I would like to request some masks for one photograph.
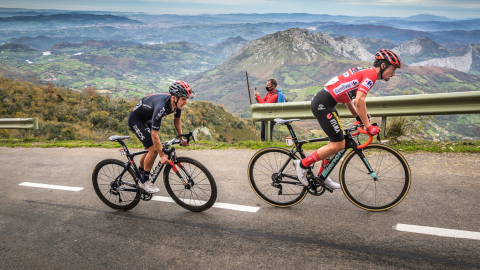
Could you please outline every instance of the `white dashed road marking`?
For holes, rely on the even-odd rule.
[[[399,231],[402,231],[416,233],[432,235],[446,237],[463,238],[467,239],[480,240],[480,232],[476,232],[461,230],[446,229],[433,227],[422,226],[403,224],[397,224],[395,228]]]
[[[249,212],[255,213],[256,212],[260,209],[260,207],[256,207],[240,205],[225,203],[221,203],[217,202],[211,207],[238,211]],[[174,201],[171,197],[157,196],[153,196],[152,200],[164,202],[174,202]],[[187,199],[186,202],[190,204],[191,202],[192,204],[191,200]],[[205,201],[199,201],[199,203],[205,203]]]
[[[54,185],[35,183],[26,182],[18,184],[21,186],[36,187],[40,188],[53,189],[61,190],[74,191],[79,191],[83,190],[83,187],[72,187],[66,186]]]
[[[261,207],[256,207],[240,205],[225,203],[221,203],[217,202],[211,207],[217,208],[254,213],[258,211]],[[54,185],[37,183],[24,182],[19,184],[21,186],[33,187],[51,189],[63,190],[72,191],[80,191],[84,189],[83,187],[74,187]],[[161,196],[153,196],[152,200],[164,202],[174,202],[173,198]],[[186,203],[191,203],[193,202],[187,198]],[[198,201],[198,203],[205,203],[205,201]]]

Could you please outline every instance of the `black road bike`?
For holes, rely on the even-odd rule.
[[[299,182],[293,162],[297,159],[306,157],[301,147],[306,143],[328,141],[328,137],[325,137],[299,141],[296,136],[291,126],[291,122],[300,120],[296,119],[289,120],[275,119],[276,123],[286,125],[292,137],[294,145],[292,150],[276,147],[263,148],[255,154],[250,161],[248,169],[249,182],[256,194],[266,202],[275,206],[284,207],[290,207],[302,201],[308,193],[317,196],[322,195],[327,190],[332,193],[334,191],[323,183],[337,164],[341,162],[339,177],[342,190],[346,197],[355,205],[363,209],[373,211],[382,211],[394,207],[404,199],[411,185],[411,173],[408,163],[400,153],[391,147],[383,144],[371,144],[373,137],[367,133],[359,123],[355,123],[354,127],[345,129],[346,147],[320,166],[319,174],[314,175],[312,166],[308,167],[307,177],[309,184],[307,188]],[[368,141],[362,145],[359,140],[359,134],[365,134],[369,135]],[[348,149],[352,150],[343,158]]]
[[[164,167],[163,176],[165,188],[172,199],[179,205],[184,208],[194,212],[200,212],[209,209],[215,203],[217,195],[217,188],[214,178],[207,168],[197,161],[191,158],[185,157],[177,157],[175,150],[174,144],[180,144],[180,137],[186,138],[189,143],[191,138],[195,143],[195,138],[192,131],[188,133],[180,135],[169,141],[162,144],[164,153],[168,155],[170,163],[166,165],[158,164],[151,172],[150,177],[150,181],[155,182]],[[107,159],[102,161],[97,164],[93,172],[92,177],[93,186],[97,195],[105,204],[114,209],[126,211],[134,208],[141,200],[148,201],[154,196],[137,187],[140,177],[140,173],[134,161],[134,157],[148,152],[148,150],[130,153],[124,141],[122,140],[130,138],[129,136],[119,136],[115,135],[108,138],[111,141],[116,141],[122,145],[121,153],[126,155],[128,160],[126,162],[114,159]]]

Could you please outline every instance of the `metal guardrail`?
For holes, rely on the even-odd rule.
[[[367,110],[370,115],[374,117],[382,117],[381,129],[382,129],[381,137],[383,138],[386,126],[387,117],[398,116],[433,115],[463,114],[476,113],[480,113],[480,91],[472,91],[470,92],[460,92],[435,94],[413,95],[378,97],[367,97],[366,102]],[[295,102],[264,104],[255,104],[250,107],[252,121],[268,121],[265,129],[266,133],[266,138],[270,138],[270,121],[276,118],[291,119],[316,119],[311,111],[311,101],[305,101],[303,102]],[[345,106],[341,105],[337,105],[337,109],[341,118],[353,118],[351,114]]]
[[[0,118],[0,129],[25,129],[26,131],[26,137],[30,137],[30,130],[34,129],[38,129],[38,118],[36,117],[34,118]]]

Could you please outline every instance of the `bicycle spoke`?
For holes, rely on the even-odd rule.
[[[368,184],[366,188],[360,193],[359,199],[360,199],[364,196],[363,195],[365,192],[373,182],[372,180],[372,182]]]
[[[395,199],[396,198],[394,193],[387,187],[381,183],[380,182],[377,184],[384,188],[387,192],[387,194],[388,194],[393,198],[391,199]]]

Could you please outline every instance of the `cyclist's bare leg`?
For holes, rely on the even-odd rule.
[[[153,184],[149,179],[150,171],[155,161],[156,157],[158,154],[157,150],[156,150],[155,146],[151,146],[148,150],[144,159],[144,170],[142,179],[139,183],[139,187],[149,193],[155,193],[159,191],[159,189],[153,185]]]
[[[318,157],[322,160],[334,155],[340,151],[345,148],[345,140],[344,140],[340,142],[330,142],[326,145],[322,147],[317,150]]]
[[[340,151],[345,148],[345,140],[339,142],[330,142],[325,146],[322,147],[312,154],[304,159],[298,161],[294,161],[294,163],[299,181],[305,186],[308,186],[308,181],[306,177],[307,167],[314,163],[327,158],[334,155]],[[332,180],[328,177],[325,180],[324,184],[332,189],[338,189],[342,186]]]
[[[152,145],[149,149],[148,147],[148,153],[144,154],[146,156],[141,158],[144,158],[144,170],[146,171],[150,171],[153,166],[154,163],[157,155],[158,155],[158,153],[155,148],[156,147]],[[142,164],[142,161],[140,161],[140,164]]]
[[[148,153],[146,153],[142,155],[140,159],[140,166],[141,168],[145,168],[144,166],[144,162],[146,157]],[[144,148],[144,150],[147,150],[147,148]]]

